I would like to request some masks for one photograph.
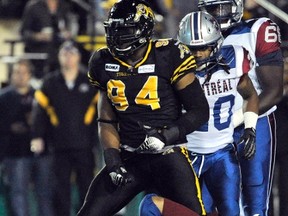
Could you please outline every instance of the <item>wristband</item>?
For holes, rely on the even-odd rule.
[[[248,128],[254,128],[255,130],[257,122],[258,118],[258,114],[257,114],[253,112],[249,111],[250,112],[245,112],[244,115],[244,119],[245,129]]]
[[[243,109],[241,108],[237,110],[233,113],[232,120],[232,121],[234,128],[235,128],[242,124],[244,120]]]
[[[170,145],[175,144],[174,142],[178,140],[179,140],[179,128],[176,126],[172,126],[172,127],[165,129],[162,130],[162,136],[164,137],[165,141],[164,140],[165,144],[166,145]]]

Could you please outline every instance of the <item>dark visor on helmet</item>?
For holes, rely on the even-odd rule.
[[[231,16],[232,14],[232,4],[230,3],[226,3],[228,4],[221,4],[205,6],[205,10],[213,16],[216,17],[227,17],[227,18]]]

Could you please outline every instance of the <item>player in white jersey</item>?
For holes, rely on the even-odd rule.
[[[247,50],[240,46],[226,46],[222,47],[223,37],[221,33],[220,27],[216,20],[208,13],[199,11],[187,14],[182,20],[179,27],[178,40],[187,46],[196,58],[197,67],[196,72],[196,76],[200,82],[210,107],[210,116],[209,121],[200,128],[187,136],[189,155],[192,161],[194,169],[201,182],[205,182],[212,195],[219,213],[223,216],[237,216],[240,212],[239,206],[240,186],[240,172],[238,160],[235,147],[233,143],[233,130],[232,117],[234,110],[235,97],[238,91],[247,102],[247,106],[245,114],[245,132],[242,141],[245,148],[244,154],[239,156],[249,160],[254,157],[255,149],[255,129],[258,116],[258,97],[252,83],[247,74],[252,65]],[[168,215],[164,209],[161,214],[151,200],[152,195],[147,195],[141,203],[140,210],[141,216],[162,215]],[[177,205],[167,202],[163,198],[164,208],[175,209],[166,205]],[[206,191],[202,191],[202,198],[206,209],[205,203]]]
[[[257,132],[256,137],[256,156],[251,160],[240,160],[243,187],[242,194],[245,215],[253,215],[268,216],[269,198],[272,184],[276,145],[275,140],[275,120],[273,112],[276,108],[276,105],[281,99],[283,91],[283,60],[280,45],[281,44],[279,27],[271,20],[267,18],[262,18],[245,21],[241,21],[243,13],[243,0],[199,0],[198,6],[200,10],[206,11],[213,15],[219,22],[225,39],[223,45],[241,45],[247,49],[252,59],[256,62],[256,67],[248,73],[259,96],[259,117],[256,128]],[[241,98],[237,97],[235,106],[238,110],[233,121],[236,128],[233,140],[237,141],[243,132],[243,114],[242,110],[243,102]],[[242,149],[238,148],[240,154]]]
[[[215,19],[209,14],[205,12],[194,12],[185,16],[182,20],[179,27],[178,40],[188,46],[191,52],[196,58],[197,67],[196,75],[199,80],[210,107],[210,116],[209,121],[200,128],[187,136],[188,144],[188,148],[195,172],[202,182],[203,180],[212,196],[219,213],[223,216],[228,216],[239,215],[240,177],[240,170],[235,147],[233,143],[233,136],[234,126],[232,122],[236,94],[239,93],[247,103],[245,114],[245,131],[243,136],[245,148],[243,155],[239,155],[247,160],[252,158],[254,154],[255,142],[255,131],[258,115],[258,97],[252,83],[247,74],[253,65],[247,51],[241,46],[222,46],[223,38],[220,27]],[[205,191],[202,192],[203,200],[205,207]]]

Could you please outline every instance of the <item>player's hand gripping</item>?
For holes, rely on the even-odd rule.
[[[174,141],[178,139],[179,135],[179,130],[176,126],[168,128],[166,127],[160,129],[139,123],[139,124],[143,129],[145,131],[146,135],[144,142],[138,147],[136,151],[139,153],[142,152],[147,152],[156,153],[160,150],[163,149],[165,145],[171,145]]]
[[[253,158],[256,152],[256,132],[254,128],[246,128],[245,130],[244,128],[244,133],[241,138],[239,142],[239,144],[244,144],[244,157],[249,160]]]
[[[159,133],[157,129],[150,126],[144,125],[142,125],[142,126],[146,133],[146,136],[144,142],[137,148],[137,152],[152,152],[150,153],[156,152],[160,150],[165,146],[164,139],[162,136],[160,130]]]
[[[113,183],[114,184],[118,186],[123,186],[131,182],[131,177],[129,177],[128,173],[124,166],[120,157],[119,150],[114,148],[109,148],[104,151],[104,158],[106,165],[107,170],[111,179]]]

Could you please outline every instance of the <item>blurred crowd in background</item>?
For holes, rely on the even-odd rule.
[[[61,44],[66,41],[73,41],[73,46],[66,49],[70,51],[80,52],[79,66],[82,72],[86,70],[88,61],[93,51],[105,45],[105,32],[102,23],[115,0],[9,0],[0,0],[0,42],[1,46],[0,51],[0,90],[10,84],[13,69],[13,65],[19,58],[23,58],[31,62],[33,67],[31,79],[32,86],[37,90],[42,85],[44,77],[50,73],[61,68],[58,54]],[[279,25],[281,30],[283,53],[285,60],[284,95],[283,100],[280,104],[277,112],[278,136],[277,164],[276,168],[273,195],[272,197],[271,216],[278,216],[279,209],[279,200],[284,203],[288,203],[288,185],[287,187],[288,176],[287,172],[283,171],[284,167],[288,167],[288,142],[286,132],[288,129],[288,101],[285,88],[287,88],[288,78],[288,23],[282,20],[274,13],[272,13],[252,0],[246,0],[245,3],[244,19],[248,19],[260,17],[269,17]],[[197,0],[149,0],[151,6],[157,14],[156,15],[157,24],[154,37],[176,37],[179,22],[187,13],[197,10]],[[91,150],[95,155],[96,164],[95,172],[103,166],[101,149]],[[284,11],[288,12],[288,4],[287,0],[270,0],[269,2]],[[3,173],[0,173],[1,183],[5,185]],[[71,181],[75,180],[75,176],[71,174]],[[288,213],[288,206],[282,205]],[[6,195],[4,189],[4,193],[1,189],[2,197]],[[3,159],[6,155],[0,155]]]
[[[15,47],[21,46],[20,55],[25,54],[24,56],[32,61],[35,67],[34,73],[34,77],[38,79],[43,77],[49,71],[53,71],[57,64],[57,54],[59,46],[64,40],[71,39],[78,43],[81,51],[83,67],[86,65],[92,51],[105,45],[104,30],[102,23],[115,0],[62,0],[55,4],[56,0],[46,0],[48,7],[48,11],[35,0],[18,0],[12,1],[0,0],[0,23],[9,20],[13,20],[12,24],[9,22],[5,28],[11,28],[13,37],[2,35],[3,41],[0,42],[7,48],[0,51],[1,63],[7,64],[9,70],[9,63],[13,62],[14,58],[7,58],[7,56],[15,55]],[[180,19],[186,14],[197,9],[197,0],[180,0],[176,1],[170,0],[148,0],[157,15],[156,16],[157,23],[154,37],[175,37]],[[272,13],[257,3],[253,0],[245,1],[244,20],[256,17],[269,17],[278,24],[281,28],[283,47],[287,46],[288,34],[287,24],[277,16],[277,13]],[[288,8],[288,3],[284,0],[272,0],[269,2],[286,12]],[[9,76],[7,71],[0,74],[0,82],[5,84]]]

